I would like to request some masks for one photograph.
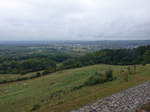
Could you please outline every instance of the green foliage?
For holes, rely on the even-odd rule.
[[[150,50],[146,50],[148,51],[145,51],[143,58],[144,58],[144,63],[150,63]]]
[[[56,65],[52,65],[54,66],[50,66],[45,69],[42,73],[44,75],[46,75],[53,72],[56,72]]]
[[[45,69],[50,66],[50,67],[53,66],[51,67],[56,67],[56,64],[52,61],[48,59],[41,58],[39,59],[30,59],[22,63],[22,67],[23,71],[24,69],[32,72],[35,71],[37,71]]]
[[[0,73],[4,74],[11,73],[15,73],[13,74],[19,73],[23,75],[27,74],[26,73],[39,71],[41,70],[48,69],[50,70],[51,68],[51,71],[56,71],[56,63],[53,61],[49,59],[45,58],[35,58],[31,59],[28,59],[24,61],[19,62],[15,61],[14,60],[9,62],[10,63],[4,63],[0,65]]]
[[[127,82],[129,81],[129,74],[124,74],[124,81]]]
[[[121,65],[128,65],[141,64],[143,61],[143,54],[144,56],[145,63],[149,63],[150,61],[150,51],[149,53],[150,49],[150,46],[146,46],[144,47],[140,47],[133,49],[118,49],[114,50],[108,49],[102,50],[87,54],[83,56],[76,58],[68,60],[64,62],[63,63],[61,68],[65,69],[70,68],[72,68],[84,66],[96,64],[104,64]]]
[[[105,72],[107,82],[108,81],[112,81],[113,79],[113,71],[110,69]]]
[[[133,70],[134,74],[136,74],[136,70],[137,66],[135,65],[133,65]]]
[[[37,72],[36,75],[38,77],[40,77],[42,74],[39,72]]]
[[[46,53],[45,55],[43,54],[34,54],[26,56],[19,57],[15,56],[11,58],[12,57],[0,57],[0,73],[3,74],[10,74],[8,73],[14,74],[18,74],[18,73],[23,75],[28,73],[31,72],[43,71],[44,70],[43,74],[46,74],[54,72],[58,70],[66,69],[71,68],[81,67],[89,65],[98,64],[102,64],[121,65],[129,65],[140,64],[143,62],[144,64],[150,62],[150,46],[146,46],[144,47],[140,47],[132,49],[116,49],[114,50],[110,49],[106,49],[90,53],[87,54],[83,56],[75,57],[74,58],[64,53],[56,54],[55,53],[50,55],[51,54]],[[61,65],[58,67],[55,65],[57,64]]]
[[[128,73],[128,74],[132,74],[131,67],[129,66],[127,67]]]
[[[41,107],[39,106],[41,105],[37,104],[33,106],[31,110],[31,111],[35,111],[39,109]]]
[[[129,74],[130,76],[128,69],[126,70],[121,70],[121,74],[124,81],[127,82],[129,81]],[[128,67],[127,66],[127,68],[128,68]]]
[[[34,105],[39,105],[42,107],[38,110],[35,110],[41,112],[46,111],[59,112],[63,111],[67,112],[86,104],[91,103],[101,98],[112,95],[112,94],[116,93],[133,86],[144,82],[150,80],[150,74],[149,76],[150,70],[150,65],[143,66],[139,65],[136,66],[137,71],[137,75],[131,75],[129,80],[128,83],[122,80],[123,75],[118,74],[118,71],[122,70],[126,70],[127,66],[102,65],[94,65],[92,66],[82,67],[80,68],[61,71],[59,71],[50,75],[39,78],[35,80],[17,82],[8,84],[2,84],[0,90],[0,110],[3,112],[12,112],[12,110],[16,112],[30,112]],[[105,74],[105,71],[110,69],[107,68],[111,68],[113,71],[113,76],[118,78],[108,83],[106,82],[102,84],[97,85],[87,86],[84,87],[83,84],[89,77],[98,74],[94,72],[96,72]],[[58,103],[58,102],[63,101],[63,105]],[[6,76],[8,75],[0,75],[0,77]],[[20,76],[22,77],[26,77],[29,75],[23,75],[25,76]],[[9,77],[10,77],[14,76],[10,74]],[[71,100],[71,104],[70,106],[70,102]],[[19,75],[15,76],[18,77]],[[5,78],[8,79],[8,77]],[[2,79],[1,77],[0,80]]]
[[[97,84],[103,83],[107,80],[106,79],[105,75],[104,75],[100,73],[96,72],[96,73],[88,78],[86,82],[85,80],[84,86],[89,86]]]
[[[100,73],[96,72],[95,73],[95,74],[91,76],[87,79],[83,85],[85,86],[89,86],[93,85],[100,84],[110,81],[114,80],[113,79],[113,76],[111,68],[109,71],[108,69],[105,73],[105,74]]]

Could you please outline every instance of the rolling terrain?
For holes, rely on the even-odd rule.
[[[113,94],[133,86],[144,82],[150,80],[150,65],[136,65],[136,71],[133,71],[134,66],[128,66],[106,65],[101,64],[99,65],[95,65],[84,67],[65,70],[56,72],[57,73],[52,73],[46,76],[44,76],[30,80],[23,81],[10,83],[6,84],[1,84],[0,87],[0,110],[3,112],[30,112],[34,111],[41,112],[65,112],[80,108],[83,105],[92,103],[101,98],[112,95]],[[80,86],[82,85],[87,81],[89,77],[93,76],[96,72],[104,73],[104,72],[109,69],[113,69],[113,74],[114,80],[107,82],[106,82],[102,84],[88,85]],[[127,71],[129,67],[131,72],[129,76],[127,81],[125,76],[124,77],[127,72],[121,73],[122,70]]]

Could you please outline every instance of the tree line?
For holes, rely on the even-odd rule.
[[[56,71],[56,67],[57,63],[62,63],[60,62],[66,61],[66,60],[71,58],[70,55],[59,53],[58,55],[57,53],[51,54],[45,53],[47,54],[41,54],[37,55],[39,54],[33,55],[35,54],[30,55],[20,56],[10,57],[9,55],[7,56],[0,57],[0,74],[24,74],[32,72],[36,72],[39,71],[44,70],[44,73],[48,73]]]
[[[63,69],[79,67],[90,65],[99,64],[103,64],[120,65],[128,65],[141,64],[145,64],[150,63],[150,46],[144,46],[140,47],[132,49],[106,49],[102,50],[87,54],[83,56],[68,60],[62,63],[61,69]]]
[[[106,49],[90,53],[87,54],[83,56],[75,57],[66,54],[62,54],[44,55],[34,55],[26,57],[17,58],[17,59],[14,57],[10,58],[0,57],[0,73],[3,74],[25,74],[30,72],[34,72],[43,71],[43,75],[60,70],[71,68],[81,67],[84,66],[98,64],[102,64],[121,65],[126,65],[143,64],[150,63],[150,46],[144,46],[140,47],[132,49]],[[56,65],[60,64],[59,65],[59,66]]]

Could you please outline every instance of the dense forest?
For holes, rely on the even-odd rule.
[[[59,63],[60,63],[68,59],[71,59],[70,55],[59,53],[60,54],[56,53],[52,54],[48,53],[43,54],[39,53],[41,54],[36,54],[36,55],[34,54],[26,56],[17,56],[13,57],[5,56],[1,56],[0,61],[0,73],[3,74],[25,74],[30,72],[34,72],[44,70],[48,71],[46,70],[48,70],[52,72],[56,71],[56,64]]]
[[[139,64],[143,64],[150,63],[150,46],[144,46],[140,47],[131,49],[106,49],[102,50],[87,54],[88,55],[83,56],[73,59],[68,60],[63,63],[62,66],[63,69],[69,68],[80,67],[88,65],[99,64],[103,64],[120,65],[128,65]]]
[[[43,74],[45,74],[53,72],[60,70],[71,68],[79,67],[96,64],[103,64],[120,65],[124,65],[143,64],[150,63],[150,46],[143,46],[141,47],[129,49],[105,49],[86,54],[82,56],[77,56],[79,55],[74,56],[69,54],[63,53],[54,53],[52,54],[47,52],[43,54],[42,53],[38,54],[33,54],[22,56],[11,56],[13,57],[7,56],[1,56],[0,59],[0,73],[3,74],[24,74],[28,73],[33,72],[43,71]]]

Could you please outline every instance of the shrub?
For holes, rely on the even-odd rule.
[[[146,63],[144,62],[140,63],[143,65],[141,66],[146,66]]]
[[[31,110],[31,111],[35,111],[40,108],[40,105],[38,104],[35,105],[34,104]]]
[[[132,74],[131,69],[129,65],[127,68],[129,74],[131,74],[131,72]]]
[[[104,83],[106,80],[106,76],[100,73],[98,73],[96,72],[95,74],[91,76],[85,81],[84,86],[96,85],[97,84]]]
[[[22,70],[20,73],[22,75],[26,75],[27,73],[27,72]]]
[[[123,75],[123,77],[125,82],[128,82],[129,80],[129,73],[127,72],[123,72],[124,77]]]
[[[40,71],[39,73],[38,71],[36,74],[36,77],[40,77],[41,75]]]
[[[83,84],[76,86],[72,88],[73,92],[75,90],[77,90],[83,87]]]
[[[42,75],[46,75],[49,74],[49,71],[45,70],[42,72]]]
[[[109,70],[105,71],[106,80],[108,81],[112,81],[113,79],[113,72],[110,68]]]

